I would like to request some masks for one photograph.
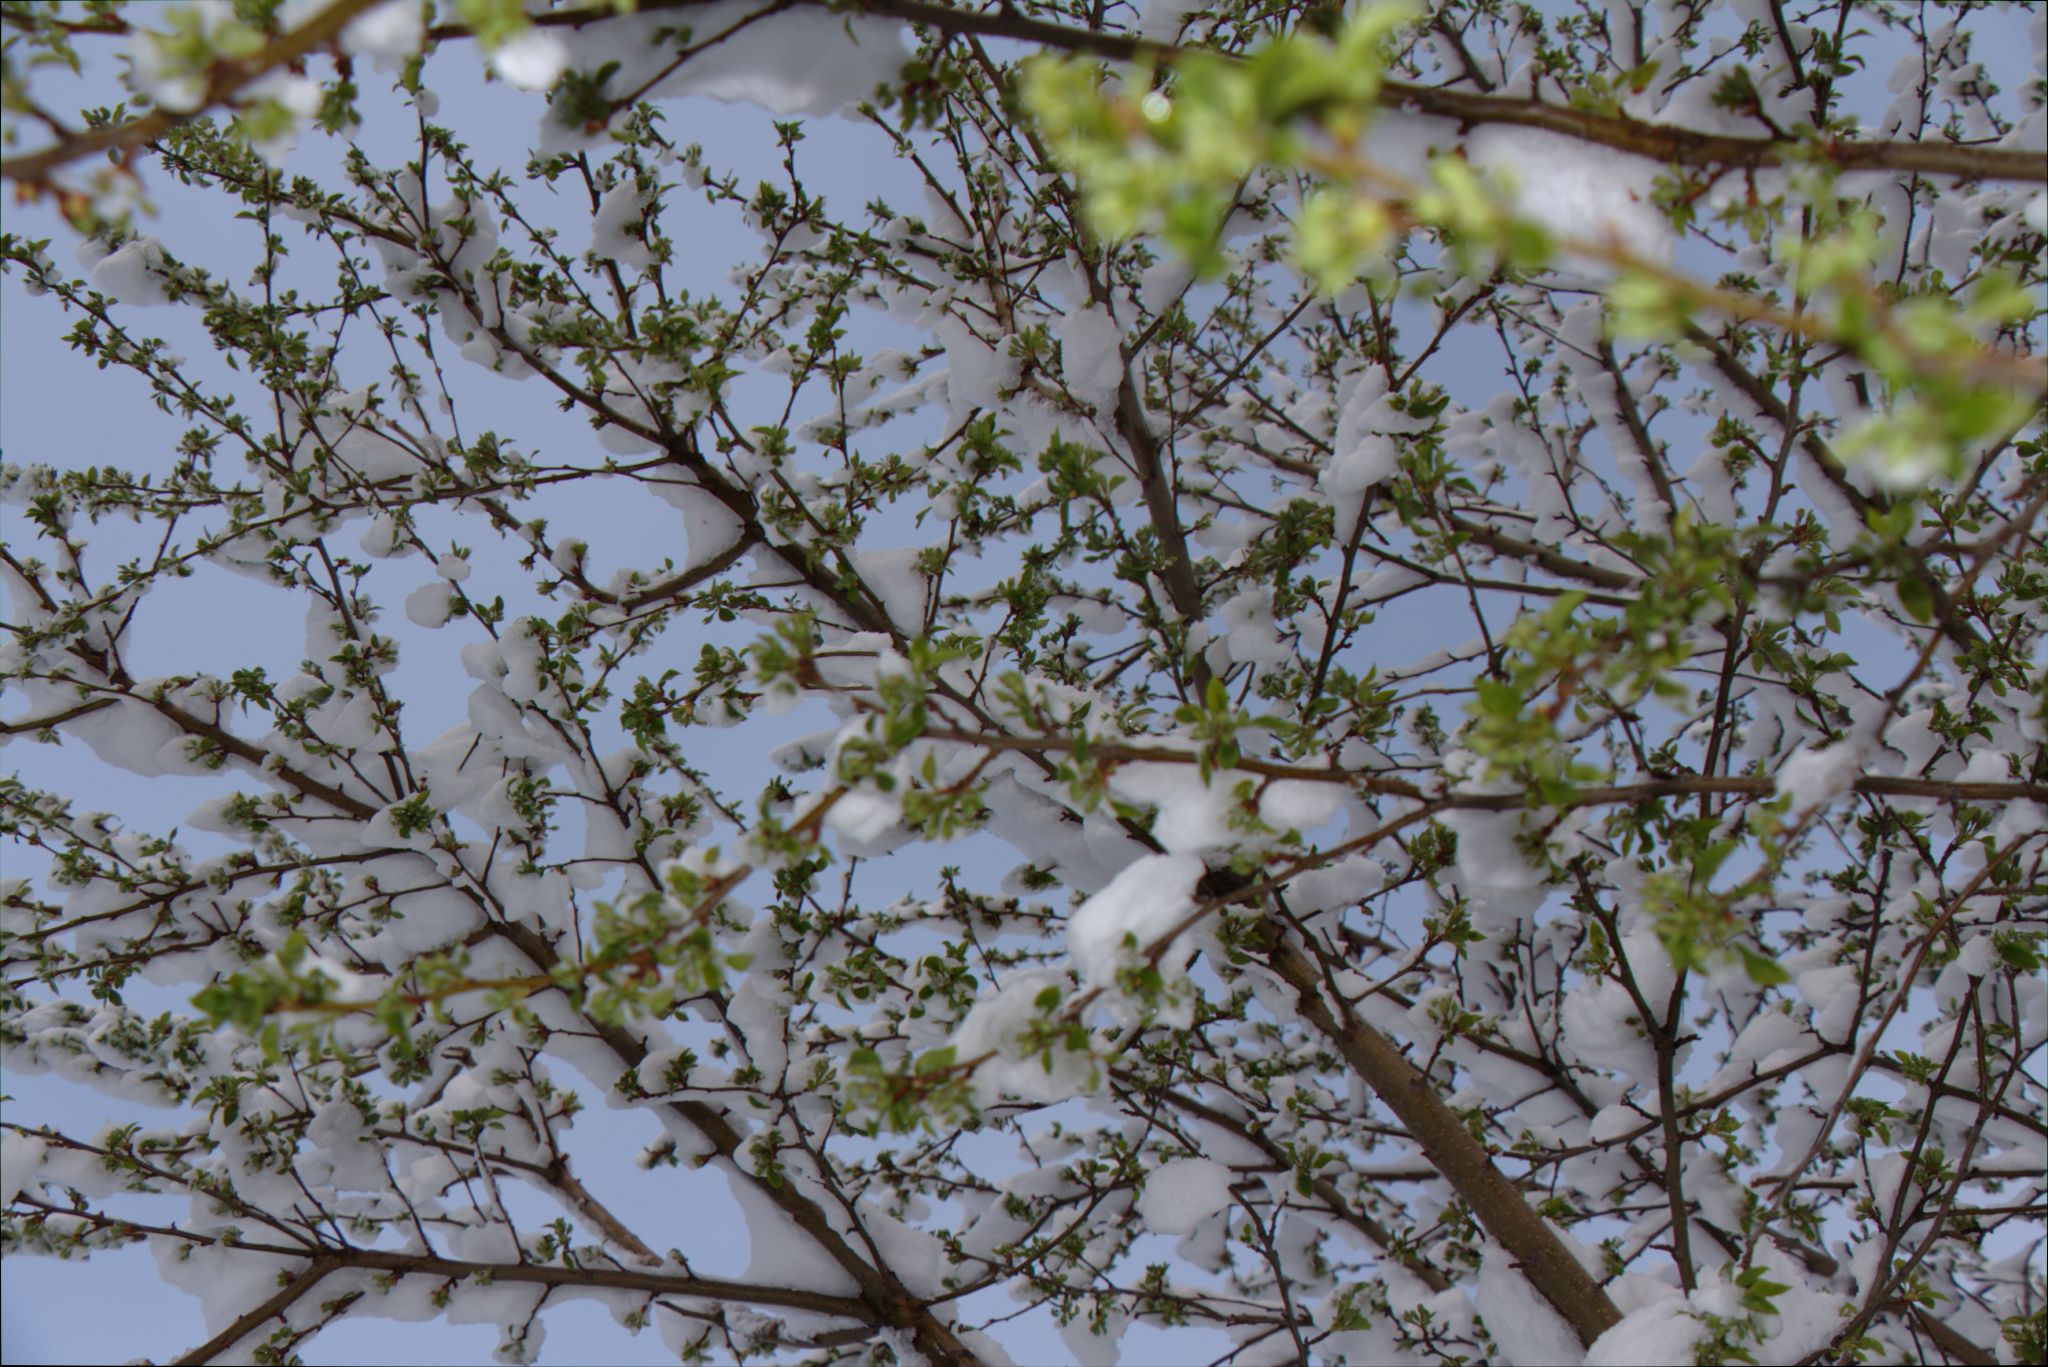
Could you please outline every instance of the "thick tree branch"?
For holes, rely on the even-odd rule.
[[[1184,623],[1196,623],[1202,619],[1202,594],[1194,572],[1177,506],[1177,486],[1166,466],[1166,458],[1152,427],[1127,363],[1118,390],[1115,424],[1134,458],[1150,524],[1163,558],[1161,576],[1174,609]],[[1200,651],[1188,655],[1189,680],[1198,696],[1209,680],[1209,668]]]
[[[1950,1358],[1969,1367],[1994,1367],[1998,1360],[1996,1356],[1967,1338],[1939,1317],[1918,1306],[1909,1307],[1899,1301],[1885,1308],[1895,1314],[1911,1309],[1911,1318],[1916,1328],[1927,1335]]]
[[[1666,163],[1740,171],[1824,161],[1843,171],[1888,171],[1987,180],[2048,182],[2048,162],[2031,151],[1952,143],[1895,141],[1756,139],[1708,133],[1516,97],[1389,80],[1382,89],[1380,103],[1469,126],[1497,125],[1531,128]],[[0,161],[0,178],[36,184],[61,166],[98,152],[139,146],[221,105],[261,76],[321,48],[373,0],[336,0],[326,10],[249,57],[219,62],[198,108],[177,114],[160,109],[111,127],[80,132],[34,152]],[[1095,31],[1029,17],[1013,8],[979,11],[919,0],[862,0],[850,7],[835,0],[777,0],[825,8],[850,8],[947,32],[1008,39],[1127,61],[1169,58],[1184,49],[1117,33]],[[617,11],[608,6],[546,13],[535,18],[541,26],[581,27],[616,17]],[[703,8],[712,0],[641,0],[642,13]],[[436,40],[471,37],[465,24],[441,24],[430,30]]]
[[[600,1287],[794,1310],[865,1321],[870,1319],[868,1308],[860,1299],[790,1288],[662,1272],[605,1267],[478,1262],[427,1255],[347,1248],[315,1257],[280,1290],[238,1318],[228,1328],[174,1361],[183,1364],[203,1364],[226,1352],[289,1307],[327,1276],[344,1269],[364,1269],[402,1276],[417,1275],[464,1283],[471,1280],[570,1288]],[[245,1251],[303,1256],[299,1251],[245,1242],[235,1246]]]
[[[1341,999],[1333,1012],[1315,967],[1277,923],[1269,922],[1271,941],[1265,960],[1296,994],[1302,1014],[1340,1051],[1345,1060],[1406,1127],[1412,1138],[1469,1206],[1482,1226],[1501,1244],[1545,1301],[1588,1345],[1622,1319],[1619,1311],[1558,1235],[1532,1210],[1520,1191],[1495,1168],[1488,1153],[1427,1079],[1383,1033],[1356,1017]]]
[[[239,1317],[223,1331],[173,1361],[183,1367],[198,1367],[225,1353],[269,1320],[281,1314],[324,1279],[343,1265],[340,1259],[323,1255],[312,1260],[275,1293]]]
[[[1380,93],[1380,104],[1454,121],[1464,126],[1501,125],[1532,128],[1662,162],[1739,171],[1825,161],[1844,171],[1886,171],[2048,183],[2048,161],[2030,151],[1948,143],[1741,138],[1551,104],[1537,100],[1388,80]],[[984,11],[919,0],[788,0],[792,3],[860,12],[926,26],[941,32],[1001,38],[1124,61],[1165,60],[1187,49],[1126,34],[1093,30],[1034,18],[1010,6]],[[548,13],[535,21],[549,26],[582,26],[611,17],[612,10]],[[698,9],[712,0],[639,0],[640,12]],[[437,38],[466,37],[461,25],[441,25],[432,31]]]
[[[1450,810],[1513,811],[1531,807],[1524,793],[1439,793],[1407,780],[1339,768],[1274,762],[1243,756],[1232,767],[1265,778],[1347,785],[1365,793],[1429,802]],[[1628,804],[1663,798],[1709,794],[1768,799],[1776,794],[1776,780],[1770,777],[1684,774],[1573,788],[1567,806],[1576,807]],[[1940,780],[1903,776],[1865,775],[1853,779],[1847,791],[1873,796],[1914,797],[1948,801],[2001,802],[2020,800],[2048,801],[2048,783]],[[934,726],[923,733],[927,739],[994,750],[1033,753],[1067,753],[1081,744],[1068,736],[985,733]],[[1085,748],[1098,761],[1200,764],[1200,754],[1168,745],[1141,745],[1110,741],[1090,741]]]
[[[121,123],[74,133],[47,147],[0,161],[0,178],[23,184],[38,184],[63,165],[97,153],[124,150],[140,146],[228,102],[253,82],[318,50],[336,38],[348,22],[379,0],[335,0],[301,26],[279,35],[261,49],[245,57],[224,59],[214,65],[200,100],[192,109],[174,112],[160,108]]]

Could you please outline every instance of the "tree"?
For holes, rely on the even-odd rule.
[[[7,736],[140,776],[211,775],[215,796],[172,831],[7,776],[4,940],[6,1061],[180,1112],[85,1134],[12,1111],[5,1125],[5,1251],[75,1257],[139,1240],[217,1313],[193,1359],[283,1359],[338,1318],[462,1312],[502,1324],[506,1361],[532,1357],[548,1306],[589,1297],[693,1359],[994,1361],[1045,1352],[1045,1325],[1093,1359],[1138,1323],[1170,1329],[1168,1354],[1243,1361],[2029,1361],[2043,1354],[2048,669],[2043,668],[2043,41],[2016,96],[1974,54],[2017,33],[2017,10],[1851,3],[1144,7],[883,0],[552,5],[7,5],[5,176],[86,233],[74,271],[48,238],[4,237],[10,284],[61,302],[72,347],[151,395],[170,427],[130,464],[7,464]],[[229,575],[306,616],[303,662],[154,674],[137,625],[181,578]],[[496,165],[427,88],[428,52],[534,91],[531,160]],[[807,176],[806,119],[840,113],[831,136],[918,184],[922,203],[827,204]],[[778,164],[721,166],[670,101],[694,93],[769,107]],[[247,251],[230,275],[149,231],[158,190],[211,196]],[[690,1193],[723,1178],[748,1219],[746,1267],[671,1252]],[[103,61],[127,51],[136,107],[58,114],[37,93],[48,65]],[[586,1138],[609,1126],[676,1182],[674,1209],[623,1208]],[[707,285],[684,214],[750,231],[755,250]],[[515,381],[558,401],[568,427],[500,430]],[[609,530],[650,495],[676,514],[652,542]],[[155,318],[201,324],[210,363],[174,354]],[[139,1192],[190,1196],[185,1218],[140,1214]],[[369,135],[402,120],[410,139],[381,161]],[[454,689],[464,720],[416,724]]]

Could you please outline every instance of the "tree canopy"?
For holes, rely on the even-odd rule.
[[[180,1360],[288,1360],[345,1317],[497,1324],[502,1361],[536,1360],[550,1307],[589,1299],[688,1360],[1357,1362],[2015,1362],[2048,1352],[2048,980],[2048,557],[2042,420],[2048,96],[2039,10],[1858,0],[1331,3],[867,0],[253,0],[147,5],[4,6],[5,179],[47,226],[0,235],[9,299],[40,296],[70,347],[159,410],[149,431],[106,433],[79,403],[76,448],[6,451],[0,805],[0,1041],[10,1074],[55,1073],[124,1107],[95,1131],[10,1105],[4,1132],[4,1252],[78,1259],[139,1241],[205,1305],[209,1338]],[[53,93],[121,61],[122,103],[75,109]],[[693,1228],[714,1189],[745,1221],[725,1258]],[[478,77],[520,93],[521,127],[478,118]],[[146,797],[172,783],[205,799],[171,822]]]

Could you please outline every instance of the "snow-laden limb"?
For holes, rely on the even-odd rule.
[[[868,98],[896,77],[908,55],[897,24],[859,17],[840,19],[820,8],[764,5],[757,0],[712,0],[675,17],[649,5],[648,12],[571,29],[562,46],[568,67],[594,73],[615,62],[601,87],[604,96],[659,99],[693,95],[762,107],[781,117],[830,114]],[[674,42],[680,20],[689,35],[683,43]]]
[[[1835,799],[1848,789],[1864,763],[1864,747],[1852,739],[1816,748],[1803,747],[1786,758],[1779,768],[1776,778],[1778,795],[1789,800],[1792,810],[1803,816]]]
[[[396,69],[420,49],[425,35],[422,11],[403,0],[383,0],[351,20],[341,33],[341,44],[350,54],[371,56],[380,69]]]

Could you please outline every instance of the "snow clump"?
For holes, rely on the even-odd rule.
[[[1136,965],[1155,943],[1173,931],[1193,909],[1195,886],[1205,870],[1201,858],[1184,853],[1143,857],[1126,867],[1103,889],[1087,900],[1070,918],[1067,931],[1068,946],[1082,980],[1090,986],[1114,988],[1120,970]],[[1158,961],[1162,974],[1170,979],[1179,975],[1194,952],[1190,935],[1184,930]]]
[[[1223,1164],[1204,1158],[1188,1158],[1167,1162],[1149,1176],[1135,1206],[1138,1214],[1152,1232],[1176,1236],[1191,1234],[1199,1223],[1230,1205],[1233,1172]]]
[[[1793,812],[1803,814],[1826,804],[1847,790],[1861,770],[1864,755],[1862,746],[1849,740],[1817,749],[1804,744],[1783,762],[1777,775],[1776,790],[1779,797],[1791,797]]]

